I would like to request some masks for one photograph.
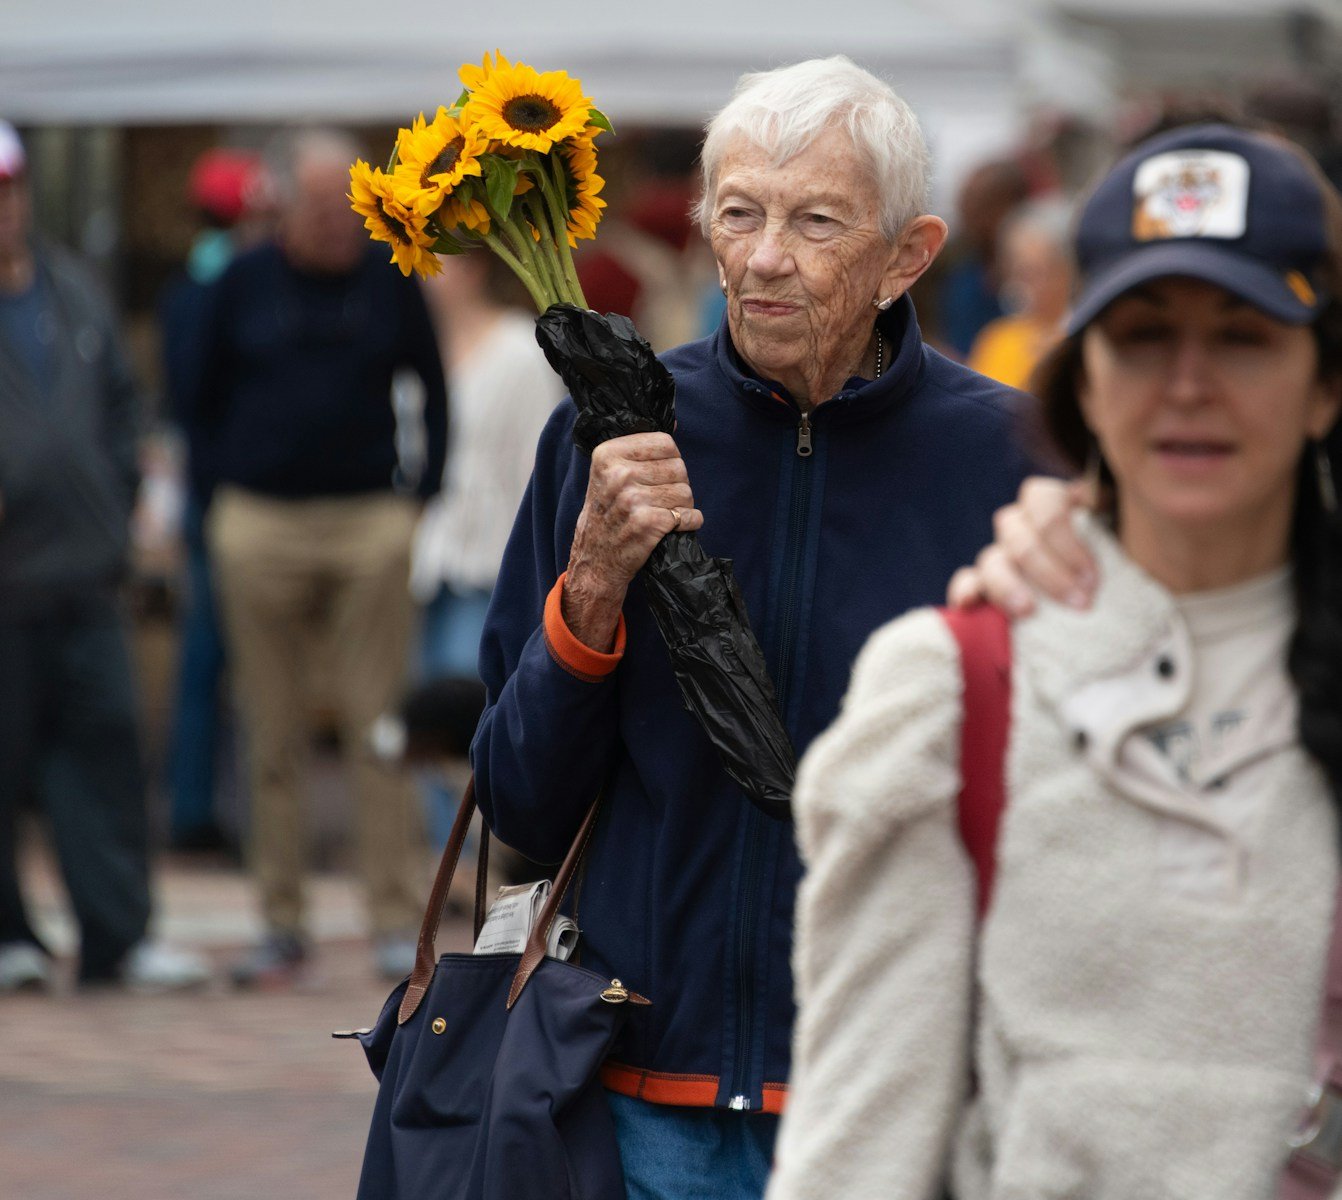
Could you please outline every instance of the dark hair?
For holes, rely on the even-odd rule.
[[[1299,733],[1304,748],[1322,765],[1338,805],[1342,808],[1342,513],[1326,513],[1320,498],[1313,446],[1307,447],[1299,466],[1291,546],[1297,605],[1297,625],[1289,651],[1288,669],[1299,695]],[[1039,416],[1046,434],[1064,462],[1078,472],[1087,467],[1096,443],[1082,415],[1077,391],[1082,372],[1081,332],[1064,339],[1038,366],[1030,388],[1040,400]],[[1323,291],[1331,299],[1312,327],[1318,348],[1318,375],[1342,386],[1342,199],[1310,156],[1292,143],[1286,143],[1308,165],[1322,192],[1330,252],[1319,273]],[[1342,421],[1338,419],[1319,444],[1338,472],[1342,472]],[[1101,506],[1113,510],[1113,478],[1100,460]]]

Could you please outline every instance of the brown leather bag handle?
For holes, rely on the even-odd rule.
[[[570,849],[556,876],[548,897],[532,928],[508,995],[507,1008],[511,1009],[529,980],[546,955],[550,929],[560,906],[585,851],[595,825],[600,801],[599,797],[589,809]]]
[[[403,1024],[414,1015],[429,987],[437,961],[436,936],[446,904],[450,888],[476,805],[473,774],[463,794],[458,812],[442,854],[418,937],[415,962],[398,1013],[398,1024]],[[509,994],[509,1009],[543,957],[550,926],[594,826],[599,801],[592,804],[555,880],[552,889],[533,929]],[[477,940],[485,918],[489,831],[483,826],[477,862],[477,875],[474,902],[474,931]]]

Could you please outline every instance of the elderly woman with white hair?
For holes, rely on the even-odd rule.
[[[565,400],[547,425],[490,608],[479,663],[490,699],[472,751],[481,808],[500,837],[535,859],[553,861],[565,853],[594,797],[604,797],[575,901],[583,964],[648,996],[603,1069],[631,1199],[761,1196],[787,1091],[793,1010],[790,957],[794,897],[801,870],[790,827],[747,804],[682,702],[637,575],[655,543],[672,529],[698,530],[708,552],[731,559],[752,624],[764,648],[784,721],[799,751],[835,716],[856,653],[870,631],[907,608],[940,600],[953,570],[991,538],[991,513],[1014,495],[1029,465],[1012,440],[1014,394],[925,347],[907,292],[940,251],[947,227],[925,211],[928,157],[913,113],[887,86],[842,56],[746,77],[707,130],[700,218],[718,265],[728,311],[717,333],[664,356],[677,385],[677,430],[609,440],[586,459],[571,446],[575,407]]]

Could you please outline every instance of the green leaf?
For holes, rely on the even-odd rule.
[[[468,252],[471,247],[456,240],[448,234],[442,234],[435,241],[432,248],[435,253],[450,255],[460,255]]]
[[[473,247],[480,244],[479,237],[465,230],[449,230],[444,228],[439,218],[435,216],[428,225],[428,232],[435,237],[432,249],[439,254],[456,255],[468,252]]]
[[[464,87],[453,108],[459,112],[466,104],[470,98],[471,92]]]
[[[492,154],[482,157],[482,167],[489,204],[499,215],[500,219],[506,220],[512,208],[518,173],[518,162]]]
[[[610,133],[614,133],[613,127],[607,117],[599,110],[593,107],[589,111],[589,124],[594,125],[603,130]]]
[[[399,137],[392,149],[385,172],[388,176],[393,173],[399,161]]]

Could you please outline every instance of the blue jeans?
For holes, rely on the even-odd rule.
[[[172,837],[185,837],[218,824],[215,808],[215,777],[222,712],[220,689],[225,653],[215,602],[210,565],[202,531],[203,509],[195,497],[188,499],[183,531],[188,573],[186,605],[180,628],[181,643],[170,767],[171,816],[170,825]]]
[[[772,1164],[779,1117],[769,1114],[658,1105],[608,1091],[625,1176],[628,1200],[761,1200]]]
[[[422,623],[420,665],[423,677],[447,675],[471,678],[477,678],[479,646],[490,599],[489,591],[458,593],[444,586],[424,608]]]
[[[426,679],[442,676],[477,678],[479,646],[490,599],[489,592],[456,593],[444,585],[422,611],[419,677]],[[424,781],[422,789],[427,831],[431,847],[440,850],[445,845],[461,798],[437,778],[429,778]]]

